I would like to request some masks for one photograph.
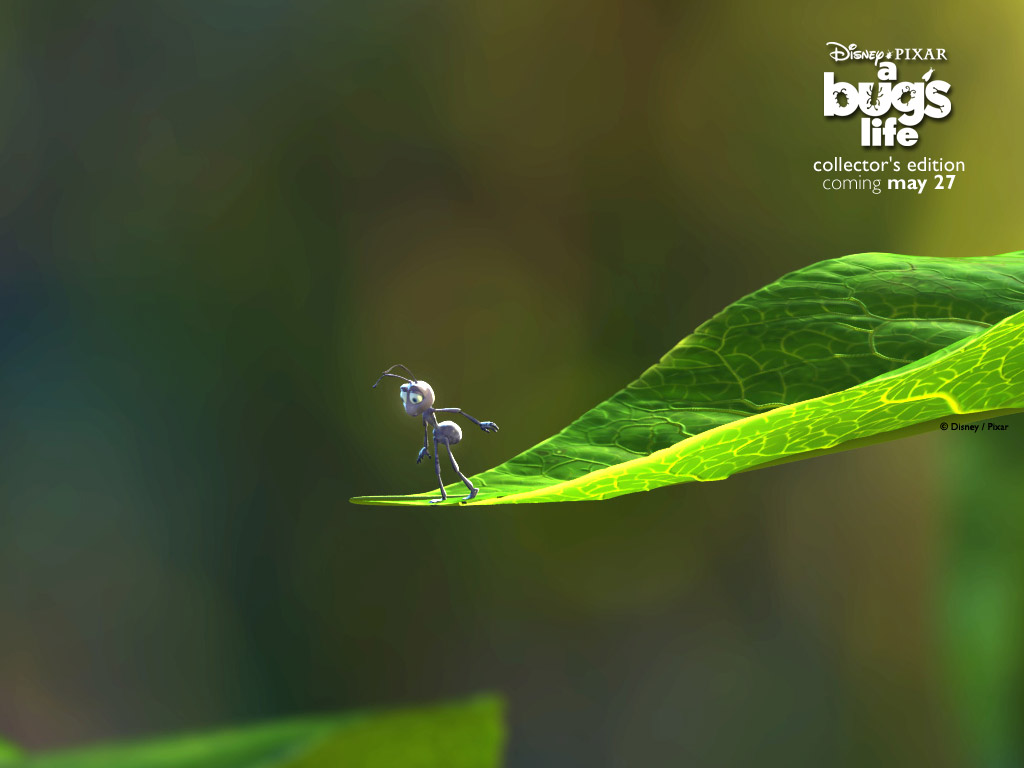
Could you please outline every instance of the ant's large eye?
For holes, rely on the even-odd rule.
[[[423,399],[422,395],[418,393],[411,393],[409,398],[412,403],[416,404],[420,403]]]

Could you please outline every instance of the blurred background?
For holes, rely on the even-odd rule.
[[[348,504],[353,495],[427,490],[432,472],[414,461],[422,436],[391,388],[369,389],[383,367],[401,361],[435,386],[440,400],[502,425],[498,436],[469,432],[457,455],[469,474],[490,467],[543,439],[628,382],[717,309],[789,271],[821,259],[870,250],[946,256],[989,255],[1022,248],[1020,193],[1024,6],[1007,0],[964,11],[955,3],[766,4],[757,2],[379,0],[373,3],[106,2],[3,3],[0,15],[0,733],[34,750],[206,728],[309,712],[423,702],[489,689],[509,699],[509,766],[799,765],[1006,766],[1024,762],[1024,578],[1020,416],[1005,433],[935,433],[777,468],[597,503],[467,509],[375,508]],[[946,47],[953,117],[920,125],[920,145],[893,155],[963,160],[968,166],[949,192],[822,191],[814,160],[863,157],[856,122],[823,118],[820,89],[830,40],[875,47]],[[874,73],[853,62],[837,69],[852,79]]]

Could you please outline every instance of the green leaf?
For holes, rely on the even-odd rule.
[[[10,765],[23,755],[20,750],[11,743],[0,737],[0,765]]]
[[[349,768],[494,768],[500,765],[504,739],[501,701],[494,697],[482,696],[467,701],[424,708],[307,718],[247,727],[215,733],[164,739],[141,743],[98,747],[29,757],[10,763],[11,768],[334,768],[340,765]]]
[[[1024,332],[1020,313],[1024,308],[1024,252],[991,257],[940,258],[867,253],[821,262],[788,275],[727,307],[692,333],[638,379],[551,438],[472,480],[482,490],[471,505],[602,499],[680,482],[723,479],[737,472],[857,446],[936,427],[933,421],[959,413],[975,418],[1024,408]],[[356,497],[352,502],[374,504],[425,504],[437,491],[414,495]],[[455,500],[465,493],[460,483],[446,488]]]

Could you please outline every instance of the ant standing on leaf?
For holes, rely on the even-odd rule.
[[[384,371],[375,383],[373,389],[386,376],[402,379],[408,383],[400,386],[400,394],[406,413],[410,416],[421,416],[424,429],[424,446],[419,452],[416,462],[420,463],[424,456],[431,458],[428,451],[429,429],[433,427],[434,457],[435,470],[440,488],[441,499],[431,499],[430,503],[444,502],[447,496],[441,476],[439,456],[439,445],[443,445],[449,456],[453,469],[470,491],[464,500],[472,500],[479,491],[461,471],[450,448],[461,441],[462,435],[461,428],[453,421],[436,422],[435,413],[456,413],[464,416],[478,426],[485,432],[497,432],[499,428],[494,422],[488,421],[481,422],[458,408],[434,408],[434,392],[427,382],[416,379],[413,373],[404,365],[396,364]],[[405,369],[412,379],[390,372],[397,367]]]

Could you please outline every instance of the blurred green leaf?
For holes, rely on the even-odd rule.
[[[0,737],[0,765],[7,765],[14,762],[23,755],[20,750],[11,743]]]
[[[1007,423],[1008,429],[998,440],[955,442],[942,454],[945,465],[940,473],[944,483],[939,492],[948,500],[948,531],[942,559],[942,648],[946,660],[946,674],[960,726],[959,730],[969,757],[964,763],[974,766],[1024,766],[1024,696],[1024,658],[1019,651],[1024,645],[1024,560],[1019,556],[1024,549],[1024,518],[1020,513],[1020,457],[1024,449],[1023,425]]]
[[[462,702],[414,709],[317,717],[265,724],[215,733],[163,739],[136,744],[106,746],[29,757],[9,763],[15,768],[258,768],[376,768],[386,766],[397,768],[493,768],[500,765],[504,739],[501,700],[491,696],[482,696]]]
[[[801,269],[734,303],[700,327],[639,378],[550,439],[473,479],[482,490],[472,505],[602,499],[674,483],[723,479],[737,472],[888,439],[934,427],[933,420],[959,413],[979,418],[1024,407],[1024,334],[1020,312],[1024,307],[1024,253],[991,257],[941,258],[869,253],[829,260]],[[405,496],[356,497],[353,502],[376,504],[424,504],[434,493]],[[448,492],[457,499],[461,486],[453,483]]]

